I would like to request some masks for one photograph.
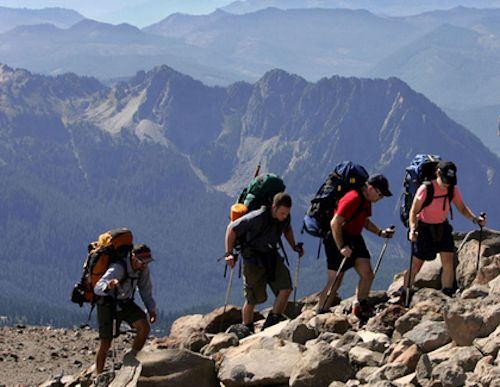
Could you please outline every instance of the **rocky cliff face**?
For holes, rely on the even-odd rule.
[[[121,371],[108,373],[105,385],[115,376],[112,386],[194,385],[199,386],[336,386],[498,386],[500,381],[500,231],[484,230],[478,262],[479,233],[456,235],[457,259],[456,275],[459,289],[452,299],[439,291],[440,266],[437,261],[426,264],[415,282],[415,291],[409,309],[398,304],[397,290],[401,287],[402,280],[399,274],[387,291],[372,291],[369,299],[378,312],[363,325],[350,314],[352,298],[342,300],[327,313],[319,315],[314,314],[315,295],[300,300],[300,311],[290,305],[289,311],[291,318],[256,334],[243,338],[244,328],[238,323],[240,309],[230,305],[223,314],[223,307],[205,315],[186,315],[174,323],[169,337],[157,339],[135,358],[125,357]],[[77,378],[81,384],[88,383],[90,377],[87,371]],[[65,386],[74,385],[76,379],[71,379]]]

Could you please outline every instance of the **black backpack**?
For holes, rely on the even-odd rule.
[[[431,181],[436,179],[436,169],[437,165],[441,159],[440,155],[421,154],[417,154],[413,159],[410,165],[406,168],[406,172],[403,184],[404,188],[400,201],[400,219],[407,228],[409,227],[409,216],[414,197],[418,189],[422,184],[426,185],[427,192],[426,197],[422,205],[421,210],[428,206],[435,198],[444,198],[443,209],[447,198],[449,199],[451,217],[453,217],[452,213],[451,204],[453,197],[454,187],[449,185],[447,194],[440,196],[434,196],[434,187]]]
[[[352,190],[356,190],[360,191],[368,179],[369,175],[365,168],[361,165],[355,164],[350,161],[345,161],[336,165],[333,171],[321,186],[312,200],[304,218],[302,230],[315,237],[324,238],[330,230],[330,222],[335,208],[339,200],[348,192]],[[359,208],[348,221],[357,216],[362,209],[363,201]]]

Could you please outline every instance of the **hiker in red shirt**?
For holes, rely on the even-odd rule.
[[[421,185],[416,192],[409,215],[409,238],[412,243],[411,285],[413,284],[415,276],[420,270],[424,262],[434,260],[439,252],[442,265],[441,285],[443,293],[451,297],[454,292],[453,286],[455,277],[454,266],[454,243],[452,233],[453,228],[449,223],[447,218],[451,210],[451,201],[462,215],[470,220],[475,224],[482,226],[486,225],[486,219],[482,217],[476,217],[463,201],[462,196],[457,186],[457,169],[454,163],[449,161],[440,161],[437,165],[436,178],[429,183]],[[423,207],[428,193],[434,194],[429,205]],[[408,289],[409,272],[405,272],[404,289]],[[403,300],[406,294],[402,294]]]
[[[382,175],[375,175],[369,178],[360,191],[354,190],[348,192],[340,199],[330,224],[331,230],[324,239],[325,251],[327,256],[328,276],[328,282],[320,294],[318,312],[323,313],[331,306],[334,296],[341,284],[345,271],[354,267],[360,277],[356,294],[360,307],[352,311],[360,318],[368,314],[370,309],[367,300],[374,275],[370,261],[370,255],[361,232],[364,228],[381,237],[391,238],[395,231],[391,228],[381,229],[370,220],[372,204],[385,197],[392,196],[387,179]],[[338,273],[343,257],[347,258],[342,270]],[[331,293],[327,300],[327,294],[331,288]],[[335,281],[335,287],[331,287]]]

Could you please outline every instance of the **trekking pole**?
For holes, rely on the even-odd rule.
[[[345,265],[346,262],[348,257],[346,256],[344,256],[344,257],[341,262],[341,263],[337,272],[334,280],[332,284],[328,290],[325,300],[322,306],[321,305],[321,310],[324,310],[326,304],[327,304],[333,290],[338,280],[342,270]]]
[[[478,252],[477,256],[476,271],[476,276],[479,269],[480,255],[482,240],[483,225],[478,225],[480,226],[479,237]],[[485,212],[481,212],[480,215],[481,218],[485,218],[486,214]]]
[[[296,306],[297,302],[296,300],[297,298],[297,292],[299,280],[300,262],[301,262],[300,251],[302,250],[303,244],[304,243],[300,242],[296,244],[299,250],[298,255],[297,265],[295,273],[294,284],[294,303]]]
[[[388,244],[389,238],[386,238],[382,249],[376,264],[374,272],[374,276],[375,276],[380,266],[381,262],[382,259],[386,250]],[[389,228],[392,230],[396,229],[395,228],[395,225],[391,225]]]
[[[413,252],[411,248],[410,251],[410,264],[408,274],[408,283],[405,294],[405,307],[408,308],[410,304],[410,295],[412,284],[412,268]]]
[[[229,299],[229,298],[231,291],[232,285],[235,269],[234,265],[230,270],[230,275],[228,284],[226,292],[223,310],[222,317],[221,316],[220,331],[224,330],[223,329],[223,326],[225,313]],[[235,266],[236,264],[237,264],[237,255],[234,255]],[[226,270],[227,268],[227,263],[226,265]]]

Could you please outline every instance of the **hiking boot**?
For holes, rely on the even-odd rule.
[[[401,291],[401,293],[398,304],[402,305],[402,306],[406,307],[406,298],[408,291],[409,293],[409,303],[411,304],[412,293],[411,289],[405,288],[404,287]]]
[[[442,288],[441,290],[443,294],[451,298],[453,298],[453,297],[455,293],[454,289],[450,288]]]
[[[374,307],[370,306],[367,300],[363,300],[359,301],[356,301],[353,303],[352,312],[360,321],[364,322],[368,321],[368,319],[374,315]]]
[[[255,332],[255,327],[253,321],[252,323],[246,324],[244,324],[248,329],[250,333],[250,334],[254,334]]]
[[[352,305],[352,308],[351,313],[357,317],[360,318],[361,313],[361,309],[360,302],[357,300],[355,300]]]
[[[286,318],[279,314],[269,313],[262,327],[262,331],[263,330],[280,322],[284,320]]]

